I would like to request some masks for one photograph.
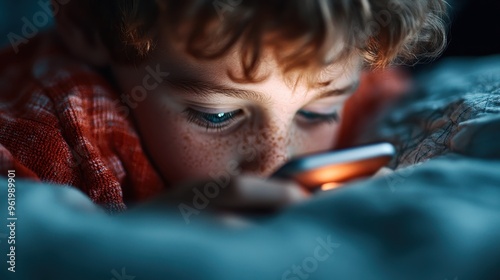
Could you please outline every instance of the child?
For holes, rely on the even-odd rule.
[[[16,48],[2,52],[0,123],[0,171],[15,169],[19,176],[78,187],[94,201],[113,211],[125,210],[125,202],[139,201],[158,193],[167,185],[175,185],[188,179],[203,178],[227,182],[229,176],[236,176],[241,172],[261,177],[268,176],[290,157],[307,153],[331,150],[335,145],[342,106],[358,85],[361,70],[366,67],[381,68],[394,61],[436,56],[444,46],[444,28],[441,18],[445,9],[445,1],[360,0],[346,1],[336,0],[294,1],[206,0],[177,1],[169,0],[94,1],[90,0],[54,1],[53,6],[58,30],[16,43]]]

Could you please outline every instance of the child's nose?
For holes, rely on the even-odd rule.
[[[248,153],[242,159],[240,165],[241,170],[246,173],[250,173],[257,176],[268,177],[282,165],[291,158],[291,147],[290,134],[287,129],[268,129],[250,137],[251,141],[248,141],[248,146],[246,150]]]

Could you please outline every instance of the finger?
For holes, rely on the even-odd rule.
[[[377,178],[375,177],[380,177],[392,174],[393,172],[394,174],[394,170],[391,169],[387,167],[383,167],[379,169],[372,177]]]
[[[216,204],[222,207],[237,209],[277,209],[306,199],[310,194],[300,186],[292,181],[288,181],[272,179],[264,179],[248,176],[233,177],[233,182],[227,190],[223,192],[216,200]]]
[[[240,211],[241,210],[273,210],[304,200],[309,196],[309,192],[305,190],[300,186],[292,181],[278,180],[274,179],[270,180],[248,176],[240,176],[236,177],[232,177],[223,185],[219,185],[210,180],[186,182],[178,185],[173,189],[162,197],[160,200],[171,203],[177,203],[181,202],[205,208],[211,208]]]

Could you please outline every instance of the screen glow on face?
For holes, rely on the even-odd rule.
[[[157,87],[148,92],[147,98],[132,110],[133,118],[149,156],[167,182],[175,182],[200,177],[216,177],[229,170],[263,176],[268,176],[291,157],[303,154],[330,150],[334,146],[344,103],[357,88],[360,71],[360,60],[331,66],[318,83],[322,86],[312,87],[303,83],[292,85],[284,79],[279,67],[268,60],[260,70],[266,73],[266,79],[257,83],[241,83],[233,81],[228,74],[229,70],[239,69],[238,56],[234,55],[211,61],[195,61],[181,52],[170,51],[167,56],[163,55],[151,59],[152,63],[159,63],[159,68],[170,73],[167,79]],[[138,68],[115,67],[114,72],[121,87],[126,91],[141,83],[147,73]]]
[[[271,102],[262,102],[265,96],[268,101],[272,99],[272,94],[266,94],[258,92],[220,86],[204,82],[194,81],[177,81],[168,82],[172,88],[172,92],[176,90],[181,91],[177,99],[180,104],[179,106],[185,108],[182,112],[188,122],[193,125],[204,129],[205,133],[220,133],[234,131],[243,123],[249,121],[264,110],[271,111],[281,111],[279,103],[267,104]],[[358,84],[355,82],[341,89],[327,91],[323,92],[311,100],[303,100],[303,106],[297,109],[293,118],[297,125],[305,129],[312,129],[319,126],[326,125],[334,125],[338,124],[340,117],[340,111],[349,94],[351,94]],[[253,100],[256,104],[251,104]],[[280,106],[288,105],[285,103]]]

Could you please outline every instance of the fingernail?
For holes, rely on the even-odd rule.
[[[294,183],[288,183],[289,186],[285,189],[287,189],[288,201],[292,203],[303,201],[309,198],[310,194],[309,192],[300,186]]]

